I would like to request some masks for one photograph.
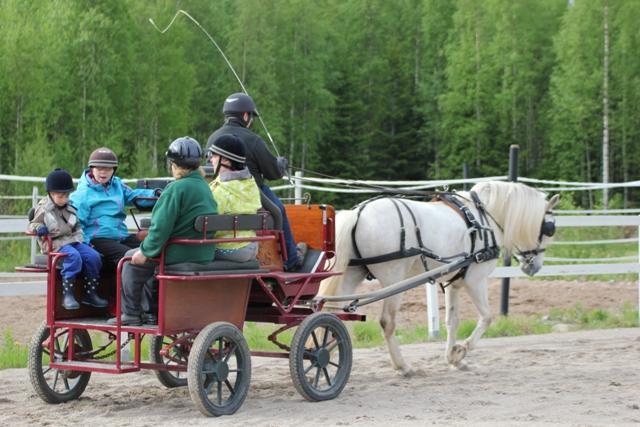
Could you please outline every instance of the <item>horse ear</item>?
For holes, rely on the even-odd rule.
[[[547,211],[551,211],[559,202],[560,196],[559,194],[554,194],[556,195],[552,196],[550,200],[548,201],[546,209]]]

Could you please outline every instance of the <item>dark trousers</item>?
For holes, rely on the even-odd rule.
[[[91,242],[95,249],[103,255],[103,259],[105,263],[113,263],[116,267],[121,258],[125,256],[125,253],[131,249],[139,247],[140,242],[134,234],[131,234],[123,240],[119,241],[114,239],[100,238],[94,238]]]
[[[147,262],[141,265],[136,265],[126,262],[123,267],[122,274],[122,302],[121,311],[129,315],[139,316],[144,312],[146,313],[157,314],[157,281],[153,278],[158,264],[154,262]],[[130,256],[135,252],[132,250],[125,255]]]
[[[298,262],[297,249],[286,213],[285,207],[278,197],[267,185],[263,183],[259,187],[266,197],[276,204],[282,213],[283,225],[283,232],[285,240],[285,245],[287,253],[287,260],[285,264],[285,268],[288,269],[295,267]]]

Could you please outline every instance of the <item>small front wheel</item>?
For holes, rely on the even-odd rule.
[[[250,352],[245,339],[240,330],[232,324],[225,322],[216,322],[207,326],[199,333],[194,341],[188,360],[188,367],[187,374],[189,391],[192,399],[198,408],[204,415],[211,416],[229,415],[235,413],[240,407],[244,401],[248,392],[251,376],[251,367]]]
[[[29,349],[28,367],[30,379],[36,393],[46,402],[56,404],[76,399],[83,393],[90,379],[91,372],[67,371],[49,367],[50,355],[49,339],[54,339],[54,354],[52,359],[57,362],[67,360],[69,344],[69,329],[57,329],[54,337],[50,338],[50,329],[44,321],[30,342]],[[92,343],[89,333],[82,329],[76,329],[73,334],[74,354],[89,353],[92,349]]]
[[[349,378],[352,364],[352,346],[349,334],[345,326],[335,315],[327,313],[315,313],[304,319],[298,327],[292,340],[289,361],[290,371],[294,386],[303,397],[310,401],[319,401],[332,399],[338,396],[345,386]]]
[[[162,364],[168,367],[175,366],[181,366],[186,367],[193,339],[186,333],[166,336],[156,336],[152,337],[149,350],[151,360],[157,364]],[[182,370],[157,370],[155,373],[160,382],[166,387],[171,388],[187,386],[187,379],[186,372]],[[166,354],[161,354],[162,349],[166,347]]]

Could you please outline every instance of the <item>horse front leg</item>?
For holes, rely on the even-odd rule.
[[[445,288],[445,322],[447,330],[447,343],[445,351],[445,359],[453,369],[460,367],[461,360],[465,357],[467,350],[466,346],[462,345],[456,344],[456,336],[459,323],[459,295],[458,297],[460,282],[454,282]]]
[[[414,372],[405,361],[401,353],[398,342],[395,336],[396,322],[396,315],[400,305],[402,296],[398,294],[385,299],[383,305],[383,309],[380,320],[380,324],[384,332],[384,336],[391,359],[393,367],[401,372],[405,376],[411,376]]]

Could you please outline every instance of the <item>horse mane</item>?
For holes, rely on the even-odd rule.
[[[543,222],[547,203],[545,193],[520,183],[493,181],[478,183],[470,190],[476,192],[484,204],[487,210],[503,228],[503,245],[506,250],[511,251],[515,245],[523,250],[537,247],[542,222]]]

